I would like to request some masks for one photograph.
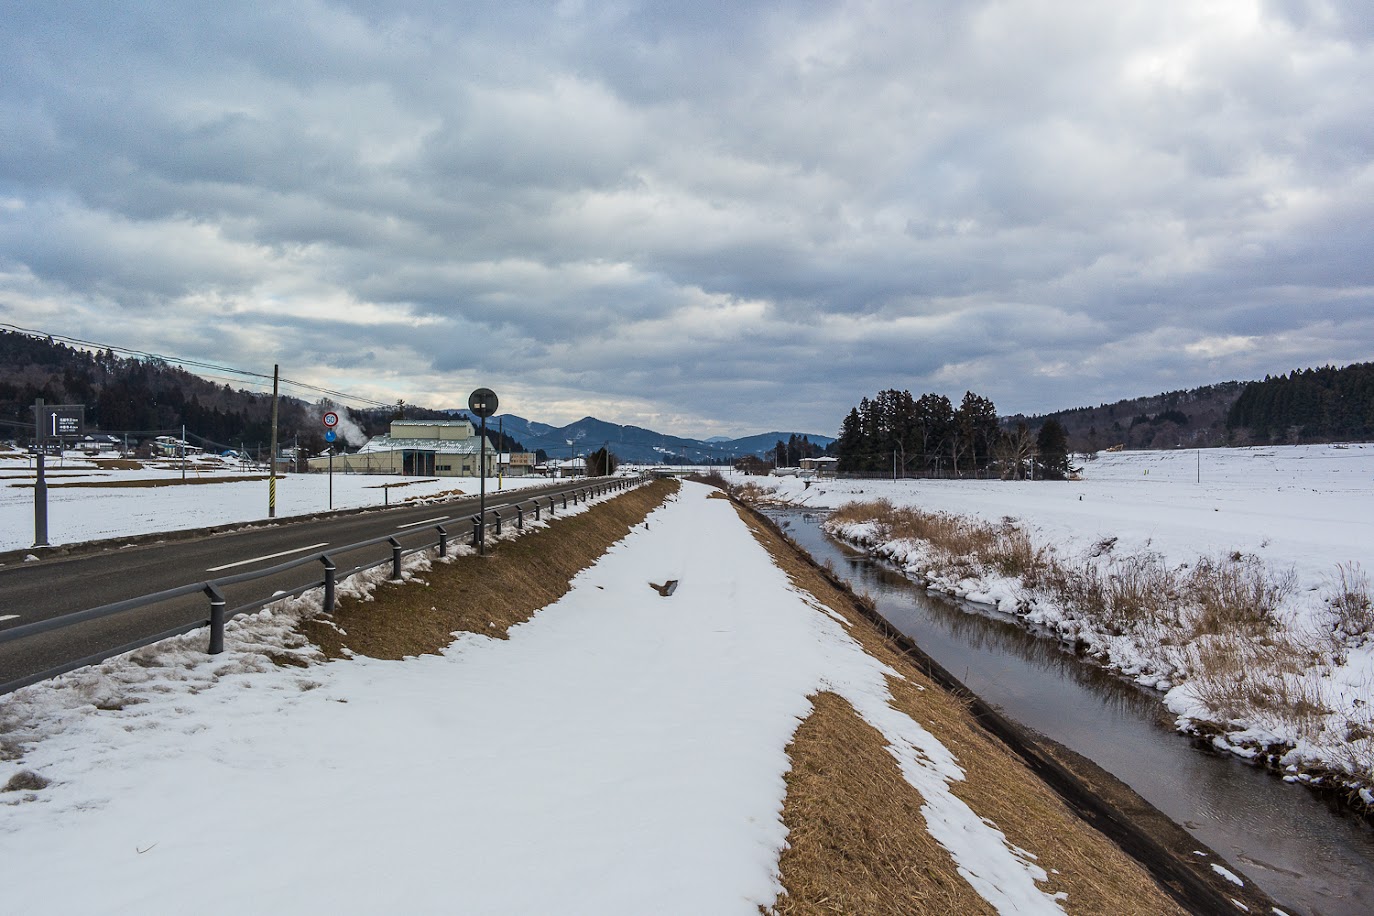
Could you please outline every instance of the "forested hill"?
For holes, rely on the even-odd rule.
[[[213,451],[246,448],[252,453],[267,450],[271,436],[271,391],[256,392],[218,384],[160,360],[122,357],[109,350],[94,352],[47,339],[0,330],[0,438],[26,439],[33,429],[33,405],[39,397],[49,404],[83,404],[87,429],[141,438],[164,434],[179,435],[183,423],[190,443]],[[298,445],[315,455],[326,448],[319,404],[282,394],[278,401],[278,440],[283,446]],[[390,421],[402,413],[409,419],[451,419],[449,412],[399,404],[394,407],[347,411],[365,437],[386,431]],[[517,440],[491,432],[488,438],[504,450],[523,450]]]
[[[33,427],[33,405],[38,397],[50,404],[84,404],[88,429],[143,435],[178,433],[184,423],[193,443],[209,448],[260,448],[270,442],[271,394],[232,389],[158,360],[120,357],[110,350],[93,352],[18,333],[0,330],[0,437],[28,437]],[[279,398],[279,440],[288,442],[300,436],[300,445],[322,449],[324,444],[317,412],[297,398]]]
[[[1230,381],[1189,390],[1178,390],[1091,407],[1076,408],[1035,416],[1017,415],[1003,419],[1004,426],[1013,426],[1018,422],[1026,422],[1031,429],[1037,429],[1050,419],[1058,421],[1067,432],[1071,449],[1084,453],[1119,446],[1131,449],[1163,449],[1228,445],[1227,419],[1232,406],[1248,383]]]
[[[1329,366],[1292,372],[1247,385],[1230,410],[1227,420],[1234,444],[1248,444],[1364,440],[1374,439],[1374,363],[1360,363],[1338,368]]]
[[[1007,428],[1022,420],[1034,430],[1052,418],[1065,427],[1074,451],[1093,451],[1119,445],[1132,449],[1165,449],[1183,447],[1233,446],[1374,439],[1374,363],[1357,363],[1340,368],[1330,367],[1298,370],[1252,382],[1229,382],[1029,417],[1019,415],[1002,419]]]

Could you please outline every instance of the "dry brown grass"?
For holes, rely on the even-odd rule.
[[[1220,559],[1202,558],[1184,577],[1182,592],[1198,609],[1192,622],[1193,636],[1209,634],[1257,636],[1272,633],[1276,628],[1276,614],[1280,605],[1294,590],[1295,576],[1291,570],[1281,573],[1269,571],[1256,557],[1234,554]]]
[[[1039,579],[1039,589],[1054,600],[1084,616],[1097,621],[1112,634],[1139,633],[1149,627],[1178,622],[1177,587],[1172,570],[1156,555],[1115,557],[1105,566],[1089,563],[1073,566],[1054,560],[1048,562]]]
[[[699,472],[688,475],[687,479],[696,482],[702,483],[725,492],[730,492],[731,486],[727,479],[717,470],[711,470],[707,472]]]
[[[871,502],[847,504],[834,511],[829,518],[839,522],[872,522],[885,532],[886,538],[924,541],[936,549],[942,557],[943,565],[952,569],[966,569],[977,564],[1005,575],[1021,577],[1033,585],[1044,575],[1051,558],[1047,551],[1035,546],[1027,533],[1010,518],[1004,518],[996,525],[953,514],[895,507],[885,499]]]
[[[50,784],[46,778],[31,771],[25,770],[14,774],[6,784],[0,788],[0,792],[21,791],[32,791],[44,788]]]
[[[794,504],[792,500],[770,489],[762,487],[752,482],[746,482],[731,488],[731,492],[744,503],[755,506],[782,506]]]
[[[1374,633],[1374,603],[1371,599],[1370,583],[1367,575],[1358,563],[1338,564],[1338,579],[1335,595],[1331,603],[1337,617],[1336,630],[1347,637],[1358,637]]]
[[[1280,638],[1240,639],[1206,638],[1197,643],[1198,671],[1190,681],[1194,691],[1215,721],[1222,722],[1245,719],[1284,723],[1315,737],[1322,730],[1324,718],[1331,712],[1323,704],[1318,681],[1306,675],[1314,660],[1311,654],[1289,640]]]
[[[951,882],[953,859],[926,835],[919,794],[902,778],[879,733],[862,721],[842,699],[823,693],[814,698],[816,710],[797,732],[788,751],[793,763],[783,815],[792,849],[786,850],[779,864],[786,893],[774,906],[778,913],[946,914],[987,912],[981,897],[968,901]],[[979,726],[961,700],[932,682],[863,615],[854,597],[839,589],[774,531],[748,514],[741,515],[792,581],[852,622],[848,632],[872,655],[902,673],[904,680],[889,680],[895,707],[922,724],[956,755],[967,777],[952,790],[980,815],[991,819],[1013,844],[1034,853],[1051,878],[1041,886],[1049,892],[1067,891],[1067,913],[1173,914],[1182,912],[1140,865],[1076,815],[1008,749]]]
[[[1202,557],[1190,568],[1171,568],[1155,553],[1113,557],[1115,539],[1100,541],[1090,558],[1075,563],[1063,560],[1050,551],[1035,546],[1028,535],[1009,517],[995,524],[961,516],[893,506],[885,500],[844,505],[830,515],[833,521],[876,524],[884,538],[923,541],[934,550],[932,573],[948,575],[984,571],[1019,578],[1026,587],[1097,623],[1114,635],[1131,634],[1154,636],[1162,627],[1176,630],[1180,641],[1206,635],[1245,637],[1271,634],[1276,629],[1276,610],[1295,588],[1293,571],[1273,571],[1252,555],[1233,554],[1216,558]],[[1367,584],[1350,579],[1342,568],[1343,590],[1351,626],[1361,626],[1365,617],[1374,629],[1374,612],[1368,608]],[[1367,605],[1358,603],[1363,593]]]
[[[395,490],[426,483],[438,482],[439,478],[423,478],[421,479],[413,479],[400,482],[386,483],[370,485],[365,487],[367,489],[376,489]],[[452,491],[461,494],[462,490]]]
[[[248,481],[267,481],[267,474],[261,475],[238,475],[215,477],[189,477],[184,480],[177,478],[166,478],[125,480],[107,479],[96,481],[78,481],[58,483],[48,483],[49,489],[64,488],[151,488],[224,483]],[[14,486],[32,488],[35,484],[22,484]]]
[[[560,519],[549,527],[489,546],[487,556],[461,556],[448,563],[438,563],[423,576],[424,584],[381,584],[370,601],[341,598],[333,614],[306,621],[301,630],[331,658],[344,657],[344,649],[371,657],[392,659],[437,652],[452,642],[454,631],[474,632],[505,639],[508,629],[567,593],[571,579],[594,562],[677,489],[677,482],[661,481],[623,493],[583,514]]]
[[[812,697],[814,711],[799,727],[787,751],[793,765],[787,775],[787,803],[784,809],[789,844],[779,863],[787,893],[779,899],[772,910],[781,916],[808,914],[860,914],[902,916],[909,914],[976,914],[996,912],[958,874],[950,857],[925,830],[921,797],[902,776],[893,757],[886,751],[881,734],[861,719],[847,701],[827,691]]]

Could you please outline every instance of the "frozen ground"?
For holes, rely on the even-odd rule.
[[[256,472],[257,480],[151,488],[135,487],[60,487],[61,483],[83,481],[119,483],[140,479],[182,480],[182,471],[154,465],[138,470],[113,470],[76,454],[47,459],[49,544],[55,546],[83,541],[264,520],[268,518],[268,481],[265,472]],[[406,478],[398,476],[333,474],[332,506],[335,510],[382,505],[459,490],[476,495],[481,482],[476,478]],[[34,543],[34,476],[32,459],[20,452],[0,450],[0,551],[28,548]],[[331,505],[329,474],[287,474],[277,480],[276,518],[327,511]],[[237,467],[210,461],[192,463],[185,476],[192,481],[244,475]],[[548,483],[543,477],[507,477],[498,485],[506,489]],[[496,491],[499,481],[487,479],[488,491]]]
[[[1274,704],[1311,702],[1297,725],[1270,709],[1218,721],[1199,699],[1196,645],[1165,647],[1147,637],[1112,634],[1046,603],[1045,599],[990,571],[962,578],[934,575],[935,588],[998,606],[1087,642],[1108,663],[1144,684],[1160,688],[1185,729],[1209,720],[1224,732],[1215,743],[1245,756],[1267,746],[1287,749],[1282,762],[1301,780],[1307,767],[1326,768],[1352,774],[1366,787],[1374,777],[1370,711],[1374,706],[1374,646],[1368,635],[1334,639],[1332,601],[1339,589],[1341,570],[1374,573],[1374,444],[1107,453],[1084,463],[1081,480],[1062,482],[868,480],[807,482],[794,478],[769,478],[762,483],[781,497],[803,505],[832,508],[848,502],[885,499],[896,505],[977,518],[994,524],[1011,517],[1039,543],[1081,564],[1154,553],[1173,568],[1235,554],[1256,557],[1277,578],[1293,572],[1295,588],[1281,607],[1281,636],[1312,654],[1305,671],[1280,676],[1271,684],[1282,696]],[[923,545],[890,541],[862,524],[840,531],[905,565],[915,575],[929,574]]]
[[[6,874],[1,909],[10,912],[376,913],[755,914],[777,896],[787,744],[817,689],[836,690],[887,738],[906,778],[921,792],[928,831],[950,852],[970,884],[1001,913],[1058,913],[1060,901],[1041,887],[1046,874],[949,790],[963,775],[953,754],[915,721],[891,709],[884,668],[847,635],[844,621],[793,588],[728,504],[686,483],[681,493],[577,579],[571,592],[501,640],[462,633],[444,654],[390,662],[362,658],[298,669],[267,664],[264,648],[312,657],[287,637],[303,602],[233,622],[226,655],[207,659],[195,634],[0,700],[7,741],[24,740],[24,760],[0,762],[0,785],[24,769],[50,781],[44,789],[0,793],[0,858]],[[670,577],[682,584],[667,600],[645,586]]]

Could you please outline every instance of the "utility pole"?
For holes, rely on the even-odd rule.
[[[269,501],[268,518],[275,518],[276,512],[276,464],[278,425],[279,365],[274,363],[274,373],[269,461]]]
[[[185,424],[181,424],[181,439],[180,443],[181,465],[181,479],[185,483],[186,475],[186,437]]]

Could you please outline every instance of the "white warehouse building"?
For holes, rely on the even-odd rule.
[[[477,477],[480,460],[481,440],[470,421],[420,421],[396,420],[391,423],[388,434],[372,438],[356,453],[335,455],[332,460],[334,473],[378,473],[432,477],[455,476]],[[508,462],[502,462],[499,453],[489,445],[486,451],[485,477],[497,476],[498,472],[521,474],[527,470],[528,460],[521,454],[507,455]],[[331,464],[328,455],[309,459],[310,470],[327,470]]]

